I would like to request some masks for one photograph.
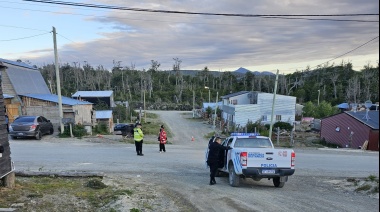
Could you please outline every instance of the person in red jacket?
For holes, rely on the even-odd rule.
[[[161,154],[162,150],[164,152],[166,152],[165,145],[167,141],[167,134],[165,130],[163,125],[161,125],[159,136],[159,140],[160,144],[159,145],[159,150]]]

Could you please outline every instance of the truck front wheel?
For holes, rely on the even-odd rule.
[[[229,167],[229,184],[233,187],[238,187],[240,183],[240,178],[236,173],[232,164],[230,164]]]
[[[285,184],[285,182],[281,182],[280,179],[280,177],[277,177],[273,178],[273,183],[275,187],[282,188]]]

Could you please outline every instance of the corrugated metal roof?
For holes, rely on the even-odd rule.
[[[3,94],[4,99],[10,99],[14,98],[14,96],[6,94]]]
[[[21,62],[12,61],[0,58],[0,62],[5,63],[7,63],[3,65],[9,64],[22,67],[26,68],[31,69],[37,70],[38,69],[25,63]]]
[[[346,111],[347,114],[353,117],[364,124],[372,128],[373,129],[378,130],[379,128],[379,111],[368,111],[368,115],[369,119],[367,121],[366,116],[366,111],[356,111],[358,112],[350,111]]]
[[[222,99],[226,99],[231,97],[238,96],[244,94],[249,93],[249,91],[238,91],[240,92],[233,93],[223,96],[221,96]]]
[[[76,93],[71,96],[74,98],[78,98],[79,96],[82,97],[111,97],[113,93],[113,91],[77,91]]]
[[[7,67],[6,72],[15,91],[17,95],[28,94],[50,94],[50,91],[43,78],[39,70],[33,68],[21,66],[19,66],[11,64],[6,64]]]
[[[58,95],[52,94],[25,94],[21,96],[24,96],[41,100],[53,102],[58,103]],[[85,101],[81,101],[67,97],[62,96],[62,104],[67,105],[72,105],[70,106],[77,105],[81,105],[92,104],[92,103]]]
[[[103,110],[101,111],[95,111],[95,115],[96,119],[111,119],[112,117],[112,110]]]

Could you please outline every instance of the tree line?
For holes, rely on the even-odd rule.
[[[203,102],[208,102],[209,92],[213,103],[216,99],[216,92],[221,96],[240,91],[255,91],[273,93],[276,75],[256,75],[251,72],[244,74],[239,74],[232,72],[220,72],[210,71],[207,66],[191,75],[181,68],[182,61],[178,58],[173,58],[172,70],[161,70],[159,61],[152,60],[149,69],[137,70],[134,64],[123,66],[120,62],[114,61],[112,70],[108,70],[101,65],[95,67],[90,64],[73,62],[60,65],[61,92],[63,96],[70,96],[77,91],[90,90],[113,90],[115,101],[127,101],[136,107],[142,106],[144,100],[148,109],[166,109],[191,110],[193,106],[193,97],[195,97],[195,107],[200,108]],[[379,63],[376,68],[369,64],[365,65],[361,70],[354,70],[351,62],[342,62],[338,64],[326,64],[313,69],[307,68],[290,74],[279,74],[277,94],[296,96],[298,103],[303,104],[309,102],[316,104],[318,100],[327,102],[333,106],[343,102],[362,103],[368,100],[379,102]],[[39,68],[52,93],[56,93],[56,80],[54,64],[47,64]]]

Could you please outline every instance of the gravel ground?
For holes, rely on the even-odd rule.
[[[23,152],[22,148],[30,149],[35,147],[38,151],[40,143],[36,142],[31,144],[27,141],[14,141],[16,148],[12,147],[15,161],[19,168],[32,169],[43,165],[44,169],[102,171],[106,173],[104,183],[123,189],[127,188],[136,191],[133,196],[123,196],[114,203],[98,211],[104,211],[108,208],[116,208],[120,211],[128,211],[134,207],[144,211],[289,211],[379,211],[378,194],[369,194],[355,191],[370,173],[374,173],[378,178],[378,167],[371,170],[353,170],[342,165],[341,169],[321,169],[317,167],[308,167],[309,161],[296,163],[296,173],[290,177],[284,188],[275,188],[271,181],[264,179],[258,182],[251,179],[242,180],[241,186],[237,188],[229,187],[227,176],[217,178],[217,184],[213,186],[208,186],[209,171],[204,164],[204,151],[207,145],[207,140],[204,136],[213,131],[210,125],[191,119],[191,113],[175,111],[151,111],[160,115],[161,119],[174,135],[171,139],[172,144],[167,145],[167,153],[158,154],[158,144],[143,144],[144,157],[136,157],[133,144],[121,142],[121,136],[108,135],[81,139],[68,140],[45,136],[42,141],[46,144],[53,143],[51,148],[59,148],[60,151],[55,152],[57,159],[44,164],[45,160],[33,161],[34,152],[27,151]],[[315,159],[315,164],[335,162],[347,158],[363,158],[372,161],[378,161],[378,154],[322,151],[315,148],[305,148],[294,151],[301,157]],[[98,157],[93,156],[98,150],[102,151],[103,159],[98,161]],[[75,163],[62,160],[70,153],[75,155],[70,157]],[[155,136],[148,136],[145,140],[155,142]],[[346,180],[355,176],[353,181]],[[82,153],[82,157],[75,156]],[[50,151],[40,150],[45,153]]]

